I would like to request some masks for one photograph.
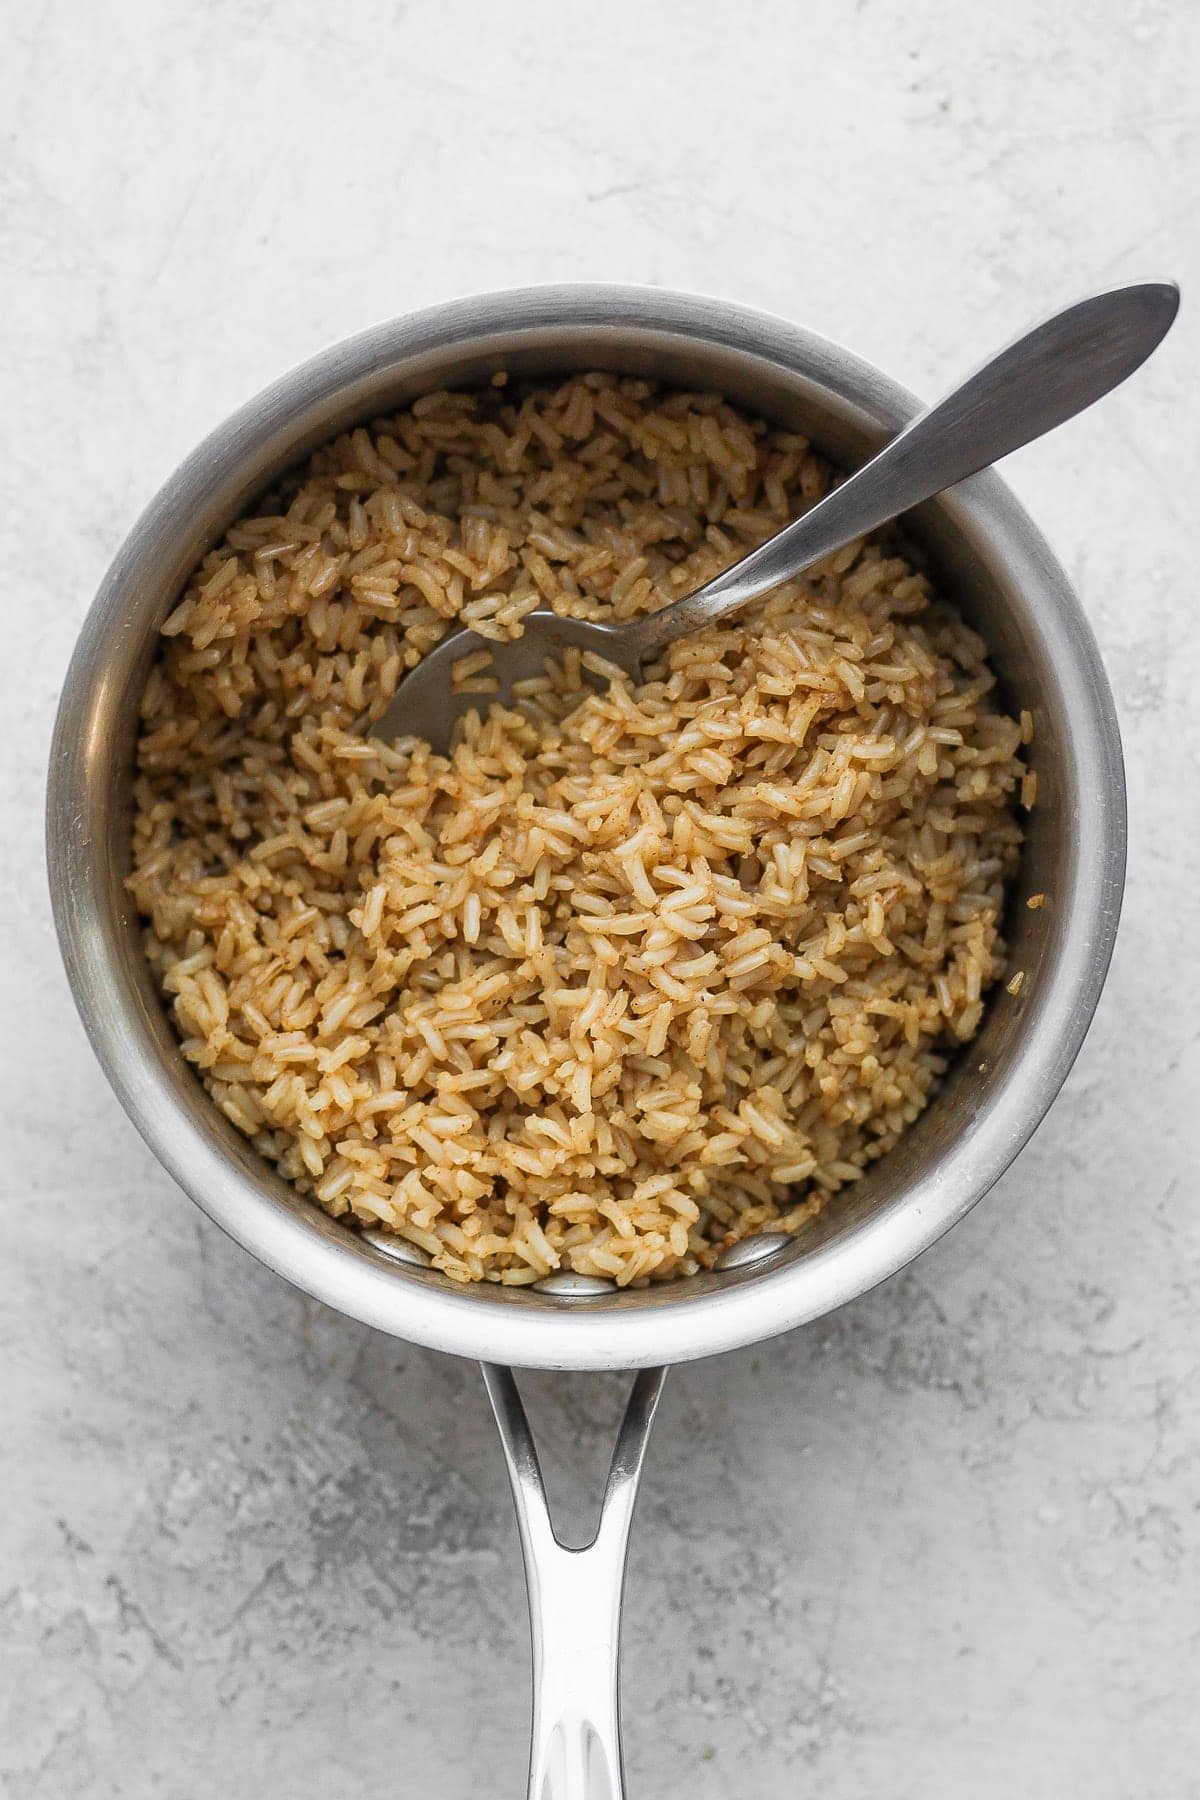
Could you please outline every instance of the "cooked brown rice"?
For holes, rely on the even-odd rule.
[[[131,889],[147,922],[146,946],[184,1047],[219,1107],[287,1177],[336,1216],[400,1233],[455,1279],[530,1283],[557,1266],[633,1282],[697,1270],[724,1244],[770,1223],[792,1231],[892,1145],[928,1102],[954,1046],[973,1036],[1005,956],[998,932],[1004,888],[1018,857],[1022,725],[997,710],[984,646],[887,542],[852,546],[739,621],[673,645],[652,682],[593,690],[575,663],[531,686],[519,710],[472,718],[452,759],[369,735],[404,673],[457,622],[503,638],[539,603],[588,617],[631,617],[687,592],[820,496],[828,476],[801,436],[748,419],[720,399],[594,374],[524,393],[431,394],[400,415],[340,437],[205,558],[171,617],[143,700]],[[461,675],[487,681],[476,657]]]

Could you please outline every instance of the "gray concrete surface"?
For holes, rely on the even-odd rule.
[[[12,1800],[272,1800],[521,1793],[528,1690],[523,1595],[502,1468],[474,1370],[368,1333],[289,1292],[211,1230],[151,1159],[107,1091],[74,1017],[48,925],[39,839],[43,768],[53,706],[74,635],[102,570],[145,498],[209,425],[289,362],[374,319],[468,289],[598,275],[722,292],[805,321],[928,392],[1027,318],[1091,284],[1165,270],[1190,284],[1190,306],[1155,364],[1098,412],[1014,460],[1007,471],[1075,577],[1105,649],[1126,733],[1134,830],[1127,909],[1114,975],[1084,1056],[1040,1135],[987,1203],[913,1270],[817,1329],[675,1375],[667,1391],[635,1533],[627,1637],[627,1745],[632,1795],[904,1800],[1180,1800],[1199,1795],[1200,1223],[1196,1209],[1198,820],[1196,504],[1200,289],[1196,7],[1123,0],[976,7],[923,0],[749,6],[534,4],[46,3],[4,15],[1,355],[5,1057],[0,1550],[0,1769]],[[578,1499],[594,1481],[620,1401],[619,1383],[539,1379],[530,1385],[549,1451]]]

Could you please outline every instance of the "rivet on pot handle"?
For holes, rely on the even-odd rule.
[[[642,1370],[634,1382],[611,1461],[598,1527],[591,1543],[577,1550],[563,1546],[554,1531],[535,1443],[512,1371],[495,1365],[480,1364],[503,1445],[515,1505],[527,1581],[533,1657],[533,1711],[528,1800],[621,1800],[624,1788],[620,1740],[618,1686],[620,1615],[629,1532],[649,1435],[667,1371],[662,1368]]]

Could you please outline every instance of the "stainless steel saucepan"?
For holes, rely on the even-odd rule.
[[[645,1446],[667,1363],[743,1346],[816,1318],[860,1295],[926,1249],[986,1193],[1037,1127],[1077,1054],[1102,987],[1119,917],[1125,850],[1124,779],[1113,703],[1091,633],[1066,579],[1034,526],[994,473],[977,475],[906,518],[947,592],[987,640],[1010,707],[1032,713],[1038,795],[1007,930],[1021,990],[995,994],[980,1034],[961,1055],[937,1098],[897,1148],[793,1240],[773,1234],[737,1244],[713,1273],[635,1293],[564,1275],[524,1289],[456,1286],[417,1260],[420,1253],[374,1232],[352,1233],[289,1188],[218,1112],[181,1056],[140,949],[138,922],[124,893],[138,702],[163,620],[195,563],[247,505],[320,440],[437,387],[482,385],[501,369],[517,379],[598,367],[721,392],[748,409],[806,433],[836,464],[857,465],[917,411],[911,396],[845,350],[780,321],[729,304],[648,289],[574,286],[485,295],[396,320],[340,344],[282,378],[217,429],[165,484],[119,553],[86,620],[65,684],[54,741],[48,803],[48,864],[61,947],[78,1006],[100,1061],[132,1120],[178,1183],[241,1245],[314,1297],[392,1335],[482,1361],[511,1476],[530,1591],[536,1684],[530,1794],[538,1800],[616,1800],[622,1789],[617,1704],[619,1614],[627,1538]],[[639,1370],[617,1444],[596,1540],[580,1551],[556,1540],[512,1367]]]

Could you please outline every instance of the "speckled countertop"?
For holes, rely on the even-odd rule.
[[[676,1374],[668,1386],[635,1528],[626,1640],[627,1750],[632,1795],[911,1800],[1180,1800],[1200,1795],[1200,1228],[1195,1150],[1200,817],[1196,574],[1200,12],[1182,2],[1014,0],[995,10],[915,0],[753,5],[742,17],[695,0],[606,6],[285,1],[45,4],[3,25],[2,336],[3,756],[6,1125],[0,1539],[0,1781],[13,1800],[353,1800],[522,1793],[528,1692],[524,1598],[500,1456],[474,1369],[375,1335],[293,1294],[217,1234],[157,1167],[108,1092],[74,1016],[48,923],[40,844],[43,771],[53,707],[74,636],[101,572],[142,503],[202,432],[283,366],[373,319],[464,291],[540,279],[607,276],[724,293],[804,321],[929,393],[1028,318],[1087,286],[1150,272],[1182,279],[1186,309],[1168,346],[1128,388],[1006,469],[1076,580],[1116,685],[1129,763],[1133,848],[1125,920],[1111,982],[1086,1049],[1048,1123],[990,1199],[914,1269],[818,1328]],[[597,1482],[623,1388],[613,1379],[537,1377],[528,1384],[549,1457],[578,1501]]]

